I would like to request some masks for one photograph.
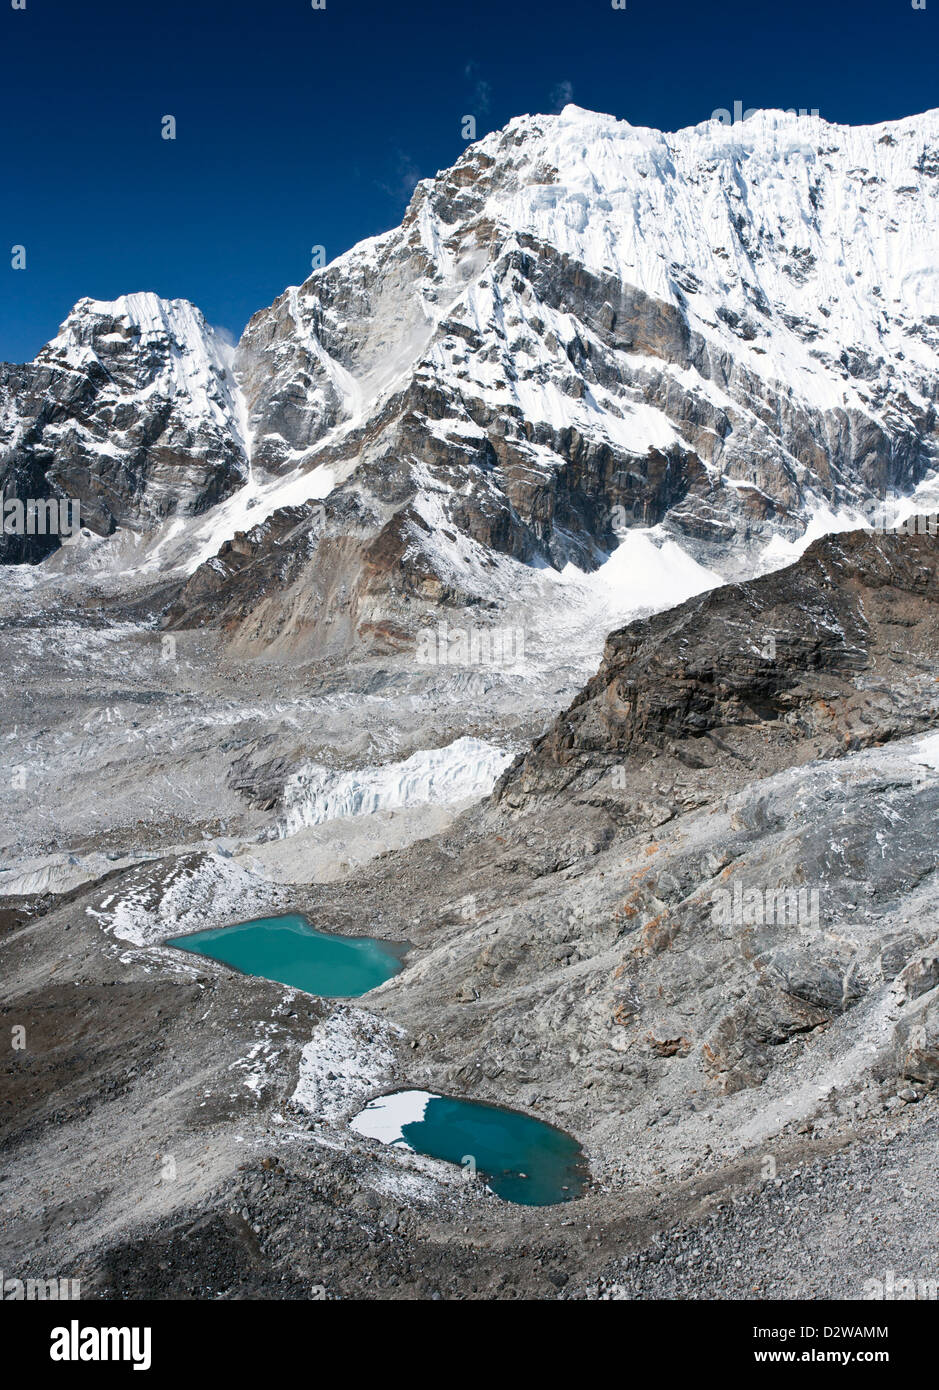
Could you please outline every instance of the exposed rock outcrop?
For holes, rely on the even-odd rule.
[[[654,803],[672,815],[683,805],[720,795],[762,773],[886,742],[933,725],[939,696],[932,672],[939,639],[939,552],[935,517],[910,521],[911,534],[844,533],[816,541],[797,564],[744,584],[724,586],[609,636],[600,670],[565,713],[503,777],[495,798],[508,809],[523,810],[539,796],[575,793],[643,820]]]

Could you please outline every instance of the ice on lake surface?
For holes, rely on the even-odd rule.
[[[581,1196],[589,1177],[583,1152],[575,1139],[561,1130],[532,1116],[496,1105],[443,1096],[423,1091],[410,1090],[391,1093],[371,1101],[350,1123],[358,1134],[462,1166],[469,1177],[476,1176],[503,1199],[526,1205],[552,1205]]]

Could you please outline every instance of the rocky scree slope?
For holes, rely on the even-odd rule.
[[[677,1169],[707,1153],[722,1161],[803,1125],[826,1133],[848,1110],[877,1111],[898,1092],[923,1095],[939,1078],[935,819],[939,806],[935,729],[939,712],[937,556],[934,537],[849,534],[818,543],[796,566],[742,586],[733,586],[612,635],[600,674],[532,751],[507,772],[490,803],[467,813],[448,836],[411,847],[340,885],[317,913],[381,912],[384,931],[406,935],[419,949],[403,973],[370,996],[372,1008],[396,1020],[420,1041],[408,1082],[534,1107],[585,1138],[596,1171],[613,1176]],[[759,654],[764,630],[777,635],[776,663]],[[727,915],[737,893],[750,915]]]
[[[213,1294],[229,1287],[303,1291],[331,1258],[330,1282],[358,1290],[378,1262],[367,1211],[395,1206],[385,1269],[408,1288],[432,1238],[432,1266],[455,1292],[489,1238],[514,1257],[520,1230],[556,1235],[575,1293],[594,1259],[614,1284],[631,1275],[615,1261],[676,1203],[695,1227],[714,1197],[733,1185],[728,1164],[757,1173],[767,1153],[779,1157],[782,1200],[727,1210],[701,1236],[705,1260],[732,1260],[747,1293],[776,1263],[734,1236],[803,1195],[791,1170],[812,1147],[823,1156],[867,1129],[888,1138],[898,1124],[922,1125],[920,1144],[931,1143],[939,1052],[935,822],[939,801],[935,746],[937,659],[934,537],[856,535],[828,538],[792,568],[672,613],[676,647],[709,624],[719,655],[706,678],[701,655],[670,665],[660,617],[630,626],[628,641],[649,644],[648,690],[632,668],[631,703],[651,713],[599,722],[560,774],[576,774],[560,796],[554,783],[563,724],[507,777],[499,798],[464,815],[450,831],[374,861],[343,882],[282,891],[253,877],[252,915],[297,907],[323,927],[411,941],[403,972],[349,1011],[201,961],[181,962],[157,942],[180,929],[180,909],[209,927],[244,915],[246,873],[211,851],[138,864],[44,901],[9,901],[3,923],[13,1019],[32,1018],[44,1045],[7,1061],[27,1112],[3,1139],[12,1180],[4,1197],[20,1268],[48,1269],[50,1255],[87,1262],[89,1288]],[[562,1124],[584,1142],[598,1185],[577,1209],[523,1213],[468,1189],[457,1168],[414,1191],[397,1149],[352,1139],[346,1121],[371,1093],[412,1085],[513,1104]],[[873,1251],[894,1249],[921,1215],[912,1196],[892,1197],[897,1148],[879,1141],[845,1166],[845,1179],[885,1192],[884,1238],[865,1230]],[[715,895],[739,887],[749,892],[794,888],[818,893],[817,913],[734,922],[714,916]],[[721,742],[751,758],[734,784],[735,757],[711,769],[709,788],[684,789],[697,770],[661,742],[663,724],[679,753]],[[670,787],[660,824],[633,820],[648,763]],[[301,1052],[318,1039],[322,1098],[297,1099]],[[773,678],[752,650],[771,614],[783,671]],[[347,1054],[330,1046],[350,1013],[368,1046]],[[639,1290],[673,1292],[669,1269],[647,1269]],[[159,1154],[176,1153],[185,1182],[159,1181]],[[75,1008],[95,1076],[74,1063]],[[821,1219],[844,1205],[841,1183],[819,1195]],[[249,1244],[245,1285],[233,1273],[233,1252]],[[628,642],[614,633],[604,680]],[[586,703],[603,708],[603,682],[596,682]],[[451,1253],[468,1224],[467,1258]],[[728,686],[709,706],[704,686]],[[78,1175],[69,1153],[88,1155]],[[129,908],[143,931],[128,934]]]

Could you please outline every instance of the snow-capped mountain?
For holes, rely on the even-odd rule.
[[[470,147],[453,167],[419,184],[400,228],[362,243],[254,316],[236,350],[233,378],[225,351],[190,306],[135,295],[110,306],[83,301],[33,367],[8,371],[7,385],[31,384],[6,431],[4,478],[49,474],[90,498],[90,527],[147,527],[174,510],[194,512],[233,494],[159,552],[159,563],[194,572],[173,609],[177,623],[226,621],[248,638],[287,627],[405,640],[416,603],[496,601],[514,583],[510,566],[594,569],[628,528],[660,527],[699,563],[724,576],[745,573],[773,539],[797,540],[817,514],[858,509],[893,490],[907,492],[936,465],[939,347],[939,111],[875,127],[851,128],[772,111],[730,126],[713,121],[669,135],[568,106],[559,116],[522,117]],[[47,420],[37,396],[50,379],[63,401]],[[81,461],[63,472],[62,450]]]
[[[231,371],[232,352],[187,300],[163,300],[149,292],[105,302],[84,299],[75,306],[56,336],[29,366],[0,368],[0,477],[5,497],[38,498],[52,495],[79,499],[82,524],[102,535],[120,526],[146,530],[175,515],[193,515],[210,507],[246,481],[247,466],[239,390]],[[58,543],[52,536],[2,536],[4,559],[39,559]]]

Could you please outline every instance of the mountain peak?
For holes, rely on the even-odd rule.
[[[318,496],[327,473],[366,527],[392,528],[378,541],[382,570],[419,562],[447,592],[485,598],[493,588],[492,550],[524,563],[592,570],[632,526],[663,527],[711,574],[753,565],[766,547],[793,545],[816,518],[858,508],[890,487],[908,491],[939,461],[935,423],[939,336],[939,157],[936,112],[879,127],[836,128],[815,117],[765,110],[728,125],[714,119],[669,135],[569,104],[559,114],[522,116],[470,146],[451,168],[420,184],[400,226],[356,246],[253,316],[234,355],[192,304],[145,293],[81,302],[37,361],[94,381],[98,401],[107,401],[86,460],[90,477],[112,470],[106,412],[161,401],[161,428],[143,447],[191,450],[203,427],[232,470],[195,495],[226,497],[246,480],[249,439],[254,491],[231,515],[257,523],[283,502]],[[56,421],[47,421],[34,460],[59,447]],[[172,515],[175,505],[161,491],[153,516]],[[206,536],[227,540],[228,510]]]

